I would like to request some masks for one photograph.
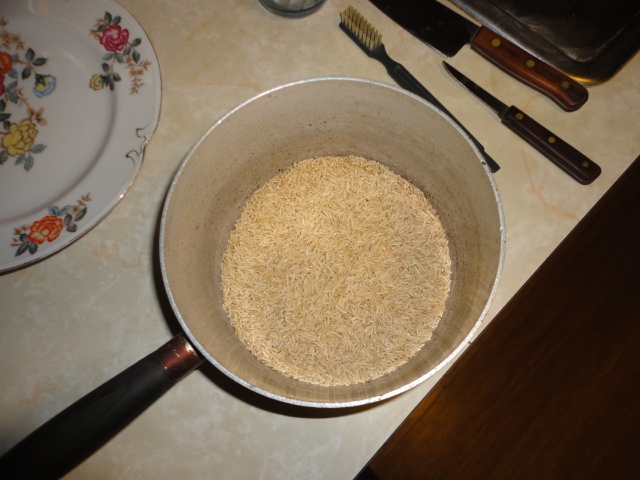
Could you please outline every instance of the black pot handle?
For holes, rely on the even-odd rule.
[[[114,436],[181,379],[202,363],[202,359],[184,336],[179,334],[160,348],[100,386],[61,412],[36,430],[0,458],[0,478],[33,480],[58,479],[83,461]]]

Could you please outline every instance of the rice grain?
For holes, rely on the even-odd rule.
[[[450,285],[451,265],[446,235],[433,207],[418,188],[380,163],[354,156],[314,158],[300,162],[271,179],[249,198],[230,235],[222,266],[222,279],[224,306],[239,337],[251,352],[264,363],[285,375],[318,385],[348,385],[372,380],[392,371],[409,360],[431,337],[443,312]]]

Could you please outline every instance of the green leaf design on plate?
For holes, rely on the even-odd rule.
[[[40,153],[46,149],[46,146],[42,144],[36,144],[31,147],[31,152],[34,153]],[[0,116],[1,118],[1,114]]]

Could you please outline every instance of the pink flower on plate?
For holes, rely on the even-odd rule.
[[[4,75],[0,75],[0,96],[4,94],[6,90],[5,83],[5,77]]]
[[[129,31],[120,27],[119,25],[110,25],[103,30],[100,38],[100,42],[107,51],[115,52],[123,50],[128,43]]]

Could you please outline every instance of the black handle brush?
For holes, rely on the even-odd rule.
[[[467,129],[444,107],[435,96],[424,87],[404,66],[390,58],[382,42],[382,36],[356,9],[350,6],[340,13],[340,27],[368,56],[381,62],[385,67],[388,73],[396,82],[399,86],[417,95],[431,103],[447,115],[464,130],[483,155],[491,171],[495,173],[501,167],[485,152],[483,147]]]

